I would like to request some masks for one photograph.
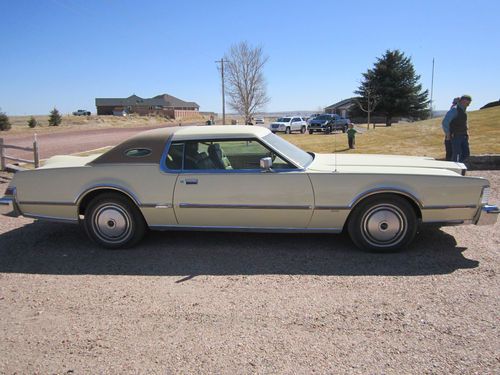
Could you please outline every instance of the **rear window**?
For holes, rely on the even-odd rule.
[[[129,157],[139,158],[140,157],[145,157],[151,155],[152,151],[151,149],[143,148],[133,148],[135,149],[130,149],[125,152],[125,155]]]

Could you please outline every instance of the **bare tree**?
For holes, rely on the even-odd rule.
[[[365,109],[357,98],[355,101],[363,112],[367,113],[367,130],[369,130],[370,126],[370,115],[375,109],[379,102],[379,99],[375,96],[374,98],[373,95],[370,99],[371,91],[367,89],[367,108]],[[375,124],[374,122],[373,127],[375,130]]]
[[[263,67],[269,58],[263,56],[263,51],[261,46],[253,48],[246,42],[241,42],[232,46],[224,58],[226,61],[226,72],[225,79],[227,83],[227,92],[229,99],[229,105],[241,115],[245,118],[245,123],[249,125],[254,114],[258,110],[262,108],[270,100],[266,93],[266,83],[263,74]]]

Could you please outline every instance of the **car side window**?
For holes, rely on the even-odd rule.
[[[297,167],[288,162],[263,144],[256,140],[206,140],[201,141],[196,141],[176,142],[172,143],[167,154],[166,163],[167,168],[173,170],[224,170],[228,171],[239,170],[260,170],[260,160],[265,157],[271,157],[273,161],[273,169],[279,170],[286,169],[294,169]]]
[[[181,170],[183,165],[184,143],[172,143],[170,146],[167,156],[166,161],[166,165],[168,169],[177,170]]]
[[[292,169],[296,167],[285,160],[268,148],[256,140],[223,140],[217,142],[219,146],[230,165],[233,170],[241,170],[260,169],[260,160],[265,157],[271,157],[273,160],[273,169]]]

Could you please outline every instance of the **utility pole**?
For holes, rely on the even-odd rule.
[[[226,124],[225,117],[225,96],[224,77],[224,60],[225,59],[221,58],[222,59],[214,62],[222,64],[221,65],[221,71],[222,91],[222,124],[224,125]]]
[[[431,86],[431,90],[430,107],[430,118],[434,117],[433,116],[433,90],[434,72],[434,59],[433,57],[432,64],[432,73]]]

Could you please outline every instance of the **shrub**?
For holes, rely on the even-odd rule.
[[[55,107],[50,113],[49,119],[48,120],[49,126],[58,126],[61,124],[62,120],[62,118],[59,112]]]
[[[35,128],[38,124],[37,120],[32,116],[31,117],[28,121],[28,126],[31,128]]]
[[[5,113],[1,112],[0,113],[0,131],[6,131],[11,129],[11,125],[8,117]]]

